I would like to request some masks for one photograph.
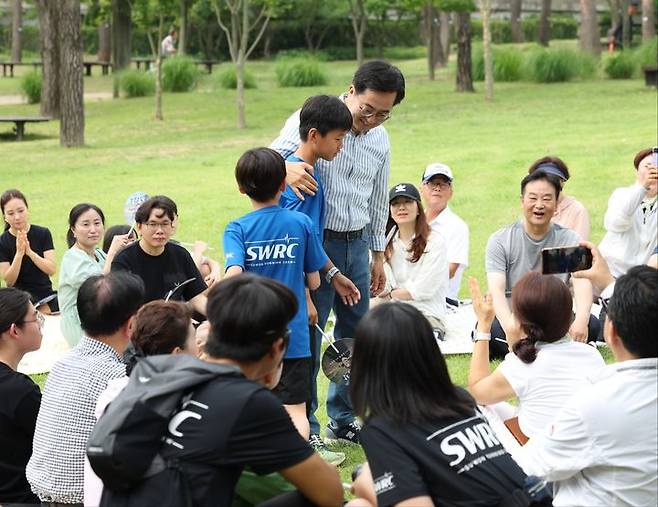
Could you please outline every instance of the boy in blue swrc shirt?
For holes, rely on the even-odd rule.
[[[246,151],[237,163],[235,174],[240,192],[248,195],[255,210],[229,223],[225,229],[223,242],[225,258],[226,276],[233,276],[248,271],[277,280],[290,288],[299,300],[299,310],[289,325],[290,340],[283,364],[283,371],[278,386],[272,391],[279,397],[301,435],[309,439],[309,425],[306,415],[306,404],[311,394],[311,356],[304,279],[312,290],[320,285],[319,270],[327,271],[326,277],[349,305],[358,294],[356,287],[335,268],[324,252],[309,217],[301,213],[281,208],[278,203],[285,186],[285,162],[277,152],[267,148],[258,148]]]
[[[333,160],[342,148],[343,138],[352,128],[353,119],[350,111],[343,101],[336,96],[321,95],[308,98],[300,110],[299,133],[301,142],[297,150],[285,160],[293,162],[304,162],[316,169],[316,162],[321,159],[329,161]],[[303,199],[295,193],[288,184],[280,198],[280,206],[301,212],[311,217],[314,230],[321,242],[324,229],[324,193],[319,171],[316,170],[312,176],[318,186],[315,195],[304,195]],[[306,300],[309,316],[309,332],[311,343],[312,366],[311,387],[312,396],[308,413],[311,430],[317,422],[314,413],[317,406],[317,376],[320,366],[321,336],[314,330],[318,320],[318,314],[315,307],[315,291],[311,292],[307,287],[306,292]],[[312,432],[309,442],[326,460],[336,464],[343,461],[345,457],[343,453],[332,452],[327,449],[319,435]]]

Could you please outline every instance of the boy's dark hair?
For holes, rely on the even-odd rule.
[[[235,171],[235,178],[241,190],[257,202],[264,202],[274,198],[285,180],[286,174],[285,162],[281,155],[272,149],[261,147],[246,151],[238,160]]]
[[[374,60],[365,63],[358,68],[353,77],[352,83],[357,94],[361,94],[368,89],[377,92],[396,92],[395,105],[399,104],[405,97],[405,80],[403,75],[398,68],[382,60]]]
[[[110,335],[118,331],[126,322],[129,318],[135,314],[143,303],[145,292],[144,284],[141,278],[131,273],[124,271],[118,271],[107,274],[89,277],[80,287],[77,297],[77,307],[82,329],[86,335],[93,338]]]
[[[617,279],[612,296],[607,309],[607,316],[614,325],[618,334],[626,349],[632,354],[640,358],[658,358],[658,341],[655,336],[658,325],[658,270],[648,266],[643,265],[633,267],[624,275]]]
[[[287,336],[287,326],[297,312],[298,304],[295,295],[284,285],[271,279],[247,273],[228,278],[214,285],[208,294],[207,315],[211,327],[204,351],[214,358],[225,358],[239,361],[256,362],[266,355],[273,342],[279,338]]]
[[[524,195],[525,188],[529,183],[540,180],[544,180],[550,183],[555,189],[556,199],[559,197],[561,190],[561,185],[558,177],[547,173],[541,170],[537,170],[524,177],[521,183],[521,195]]]
[[[329,132],[334,130],[349,131],[352,127],[353,119],[348,107],[338,97],[325,95],[319,95],[307,99],[300,112],[300,121],[299,132],[301,141],[306,142],[311,128],[315,128],[323,138]]]
[[[163,195],[156,195],[146,200],[140,205],[135,214],[135,222],[141,224],[146,223],[149,219],[151,212],[155,209],[161,209],[166,217],[173,221],[178,214],[177,207],[174,201],[168,197]]]

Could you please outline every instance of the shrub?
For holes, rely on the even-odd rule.
[[[600,59],[597,57],[588,53],[581,51],[579,51],[574,54],[577,56],[578,70],[578,76],[582,79],[592,79],[596,77],[599,71]]]
[[[330,46],[323,49],[323,52],[326,54],[328,61],[352,60],[356,59],[356,50],[354,45],[346,47],[336,46]]]
[[[658,64],[658,37],[654,37],[653,39],[643,42],[636,50],[635,56],[637,64],[640,69],[645,66],[654,65],[654,66]]]
[[[133,69],[122,72],[119,78],[119,84],[124,96],[129,98],[153,95],[155,91],[155,78],[154,74]]]
[[[219,74],[218,79],[219,84],[222,88],[229,89],[237,89],[237,78],[235,66],[231,64],[231,66],[223,71]],[[244,87],[248,89],[252,89],[257,87],[255,79],[252,74],[245,70],[244,73]]]
[[[42,89],[42,77],[39,72],[33,71],[24,75],[21,81],[21,86],[22,94],[26,97],[29,104],[35,104],[40,102]]]
[[[519,81],[522,77],[523,63],[524,61],[522,53],[516,49],[510,48],[497,48],[493,47],[493,66],[494,80],[500,82]],[[484,58],[482,49],[479,49],[474,52],[473,63],[473,79],[477,81],[484,81]]]
[[[328,79],[326,74],[321,68],[318,62],[312,59],[284,59],[277,63],[275,72],[279,86],[284,87],[298,87],[323,85],[327,83]]]
[[[636,62],[630,51],[620,51],[614,53],[606,58],[604,66],[604,69],[607,76],[613,79],[630,79],[633,75],[635,70]]]
[[[306,49],[294,49],[282,50],[278,52],[277,51],[276,60],[279,61],[286,59],[314,59],[320,61],[329,61],[329,56],[322,50],[316,51],[314,54]]]
[[[580,68],[578,55],[573,51],[565,49],[546,49],[542,48],[534,51],[529,55],[526,61],[526,70],[529,78],[534,81],[544,83],[562,82],[570,80],[579,75]]]
[[[190,91],[196,84],[199,75],[199,71],[192,59],[185,57],[178,57],[170,57],[165,59],[162,65],[162,81],[164,91],[171,92],[183,92]]]

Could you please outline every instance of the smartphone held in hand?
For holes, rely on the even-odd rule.
[[[592,266],[592,253],[588,248],[581,246],[576,246],[572,247],[548,248],[542,250],[542,274],[549,274],[569,273],[582,270],[590,269]]]

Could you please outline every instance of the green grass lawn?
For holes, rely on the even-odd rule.
[[[78,149],[60,149],[57,122],[28,126],[26,142],[12,142],[8,124],[0,124],[0,188],[19,187],[28,197],[32,222],[51,228],[59,260],[64,254],[68,212],[76,202],[91,201],[102,207],[110,224],[121,223],[125,198],[135,191],[167,194],[177,201],[180,213],[179,240],[205,239],[221,256],[221,234],[228,221],[250,210],[248,200],[237,192],[232,170],[244,149],[271,143],[286,119],[309,96],[320,93],[337,94],[345,90],[355,68],[354,61],[326,64],[331,81],[323,87],[282,89],[275,86],[273,62],[255,62],[248,65],[260,88],[247,91],[247,130],[236,130],[235,92],[217,87],[217,71],[211,76],[202,76],[197,92],[164,95],[164,122],[153,121],[154,98],[93,101],[86,104],[86,147]],[[656,90],[646,89],[640,80],[619,81],[597,80],[545,85],[524,82],[495,84],[495,101],[485,103],[482,84],[477,84],[477,94],[454,93],[454,64],[439,72],[436,82],[428,82],[423,59],[398,62],[407,79],[407,97],[386,124],[392,144],[391,185],[401,181],[418,182],[425,165],[439,160],[450,165],[455,173],[453,208],[469,224],[471,237],[470,266],[467,273],[484,282],[484,250],[489,234],[519,217],[519,183],[531,162],[546,154],[557,154],[568,163],[573,177],[565,189],[584,203],[591,215],[593,240],[598,242],[603,236],[602,220],[609,196],[615,187],[631,184],[634,179],[633,156],[639,149],[657,143]],[[451,356],[448,362],[455,383],[465,384],[469,357]],[[85,77],[85,90],[96,92],[111,91],[112,77]],[[38,113],[38,106],[0,106],[0,115]],[[20,79],[0,79],[0,96],[18,94]],[[362,451],[350,448],[347,464],[340,468],[345,481],[354,463],[363,459]]]

